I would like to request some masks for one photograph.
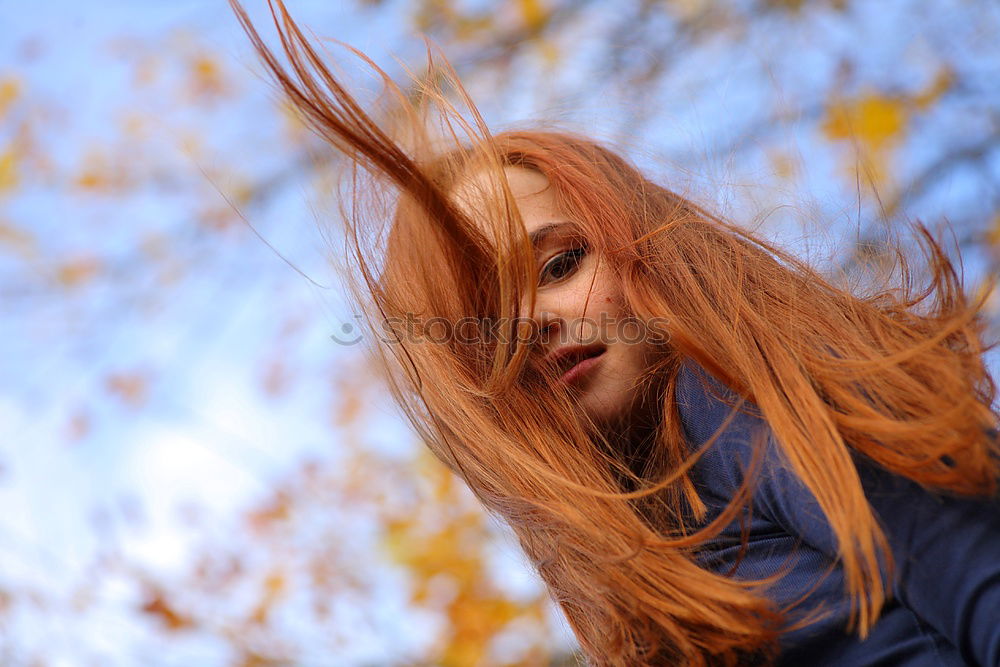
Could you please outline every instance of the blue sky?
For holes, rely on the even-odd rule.
[[[0,590],[44,590],[51,604],[42,610],[19,604],[0,647],[17,664],[36,654],[68,666],[84,653],[114,664],[227,664],[226,648],[204,641],[168,643],[134,611],[137,593],[124,578],[106,577],[82,613],[71,602],[102,550],[112,547],[169,581],[207,538],[236,531],[240,514],[306,458],[335,463],[357,435],[329,425],[331,405],[341,399],[330,379],[364,372],[360,347],[333,346],[328,335],[351,317],[315,221],[332,206],[310,176],[281,176],[302,149],[275,103],[237,22],[225,2],[58,2],[1,4],[0,76],[17,78],[23,91],[11,114],[0,120],[0,150],[13,141],[22,122],[30,125],[36,152],[50,163],[23,162],[17,189],[0,193],[0,224],[26,230],[37,240],[34,256],[0,252],[0,342]],[[791,118],[772,138],[750,137],[747,152],[715,151],[756,113],[825,94],[838,74],[837,54],[852,54],[856,91],[875,81],[897,91],[925,86],[939,60],[950,59],[977,85],[1000,67],[984,36],[990,23],[971,21],[958,4],[930,19],[908,2],[861,3],[850,29],[832,13],[751,32],[740,45],[708,43],[646,99],[657,111],[642,135],[624,139],[636,160],[742,221],[752,222],[770,211],[764,230],[801,250],[803,242],[838,249],[856,218],[855,193],[843,177],[842,156],[823,139],[806,113]],[[496,128],[552,117],[599,136],[613,137],[630,108],[612,83],[593,84],[584,96],[563,94],[584,85],[600,51],[586,39],[604,17],[595,9],[567,33],[555,66],[533,53],[514,59],[512,84],[500,96],[490,76],[466,82]],[[364,557],[376,544],[346,511],[358,571],[378,583],[378,620],[358,625],[340,663],[392,660],[419,649],[421,622],[408,617],[401,583]],[[407,3],[386,3],[387,11],[359,10],[355,3],[300,2],[292,7],[298,22],[358,47],[396,73],[391,54],[409,58],[423,49],[409,28]],[[899,149],[900,173],[916,172],[940,151],[982,135],[989,114],[956,101],[915,120],[914,137]],[[960,169],[946,174],[912,213],[932,220],[944,213],[985,222],[997,180]],[[247,209],[250,221],[273,250],[243,225],[213,236],[193,222],[226,202],[218,194],[277,178],[280,186],[263,204]],[[363,439],[379,456],[406,458],[415,440],[383,398],[368,400]],[[94,255],[111,268],[107,276],[70,292],[54,286],[51,270],[54,261]],[[203,55],[214,59],[230,92],[215,98],[188,97],[189,62]],[[97,154],[133,185],[108,192],[81,191],[71,180]],[[105,388],[108,374],[138,372],[152,375],[143,408],[134,410]],[[275,400],[261,392],[261,363],[278,359],[292,379],[290,393]],[[775,149],[799,158],[802,176],[792,184],[776,178],[767,156]],[[522,593],[536,586],[512,550],[496,568]],[[83,410],[91,428],[78,442],[67,438],[68,425]],[[177,262],[137,250],[166,241]],[[259,27],[266,26],[261,2],[246,2]],[[985,158],[993,176],[1000,174],[1000,154]],[[152,68],[151,83],[136,82],[144,63]],[[988,258],[969,256],[969,269],[981,271]],[[387,648],[377,635],[394,632],[398,646]],[[201,517],[192,527],[190,507]]]

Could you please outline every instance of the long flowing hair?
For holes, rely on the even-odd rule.
[[[913,225],[929,278],[919,287],[900,253],[896,285],[862,294],[840,287],[800,260],[653,182],[615,152],[585,137],[552,131],[490,133],[447,63],[438,65],[408,93],[357,51],[384,83],[388,110],[380,117],[364,108],[330,70],[279,0],[268,0],[287,65],[266,45],[237,1],[230,2],[268,71],[310,127],[350,161],[343,209],[357,295],[382,342],[375,350],[395,398],[429,448],[511,527],[594,664],[730,664],[772,655],[790,610],[776,608],[764,594],[769,581],[740,581],[705,570],[694,562],[698,546],[721,530],[749,501],[753,473],[722,515],[706,526],[695,526],[705,513],[687,473],[696,458],[686,442],[672,392],[681,359],[693,359],[759,410],[793,471],[815,497],[837,541],[854,628],[864,638],[890,592],[885,579],[893,556],[862,490],[852,451],[933,491],[981,497],[996,493],[1000,458],[995,439],[994,384],[983,362],[985,329],[981,311],[986,294],[970,300],[940,243],[921,225]],[[534,300],[534,259],[503,172],[505,166],[535,170],[547,178],[560,208],[570,216],[617,280],[637,321],[665,321],[668,344],[662,345],[638,388],[657,406],[657,426],[639,454],[599,433],[573,410],[572,399],[529,363],[536,348],[521,331],[522,299]],[[484,174],[471,207],[454,196],[473,172]],[[441,90],[445,80],[467,109],[463,115]]]

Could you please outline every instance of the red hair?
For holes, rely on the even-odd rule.
[[[982,298],[970,300],[944,251],[925,227],[914,225],[930,278],[922,290],[916,286],[900,253],[900,284],[864,296],[839,287],[800,260],[648,179],[616,153],[582,136],[545,131],[490,134],[466,98],[474,121],[466,122],[436,87],[420,89],[422,103],[436,102],[448,150],[427,130],[426,115],[370,61],[396,103],[393,120],[376,121],[329,71],[279,0],[271,7],[289,67],[280,64],[235,0],[231,1],[248,35],[281,88],[315,131],[369,174],[354,170],[348,229],[359,289],[373,324],[394,339],[376,349],[395,397],[432,451],[469,485],[486,506],[509,523],[575,631],[583,650],[598,665],[735,663],[773,650],[786,615],[764,596],[765,582],[737,581],[700,568],[691,555],[749,502],[746,487],[710,526],[695,531],[683,507],[699,518],[704,510],[686,474],[692,462],[672,394],[679,360],[691,357],[760,410],[792,469],[815,497],[835,534],[857,630],[863,637],[875,622],[887,595],[882,567],[892,567],[887,543],[866,499],[850,452],[859,452],[887,469],[939,492],[982,496],[996,494],[1000,460],[996,441],[995,386],[983,362]],[[643,389],[660,407],[655,437],[637,468],[621,447],[580,422],[567,395],[553,390],[528,363],[531,343],[480,335],[473,344],[459,337],[433,343],[416,339],[405,323],[409,315],[453,323],[515,320],[523,295],[533,296],[533,260],[504,176],[507,165],[534,170],[548,178],[562,210],[571,215],[614,272],[637,319],[667,321],[669,341],[647,373]],[[494,175],[473,215],[455,202],[454,189],[475,169]],[[450,69],[436,71],[465,95]]]

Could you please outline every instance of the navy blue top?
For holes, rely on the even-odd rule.
[[[844,587],[843,572],[837,560],[834,536],[814,497],[789,469],[761,417],[740,412],[692,470],[693,480],[709,511],[706,522],[719,514],[738,489],[751,459],[751,434],[757,429],[767,430],[760,477],[752,497],[752,507],[744,512],[749,544],[740,560],[741,525],[737,519],[705,547],[701,562],[710,569],[741,579],[755,579],[786,572],[767,594],[781,606],[804,599],[797,609],[806,611],[820,605],[831,612],[816,623],[782,634],[779,665],[816,667],[830,665],[846,666],[889,665],[907,667],[974,665],[1000,667],[1000,503],[939,496],[856,455],[855,460],[868,499],[889,540],[897,568],[890,599],[865,642],[845,631],[850,608]],[[694,447],[708,441],[733,410],[723,397],[735,400],[737,395],[693,361],[686,360],[679,371],[675,396],[687,436]]]

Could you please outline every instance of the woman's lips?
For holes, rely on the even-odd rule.
[[[596,354],[582,359],[563,373],[559,381],[569,385],[573,385],[577,384],[585,378],[596,365],[598,365],[603,357],[604,352],[603,350]]]

